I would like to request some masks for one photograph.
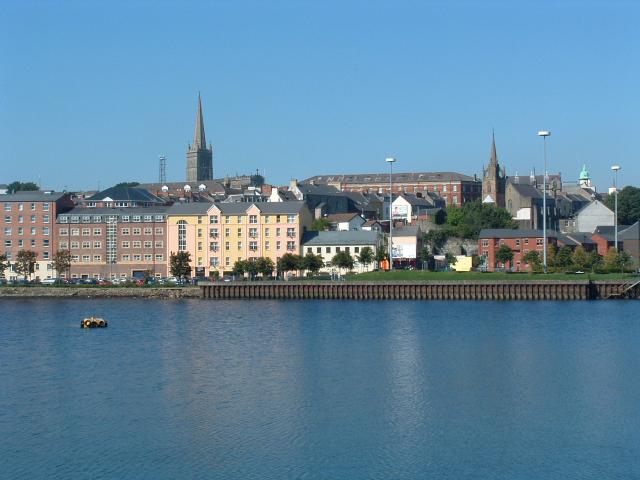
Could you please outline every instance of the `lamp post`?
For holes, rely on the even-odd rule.
[[[543,259],[544,273],[547,274],[547,235],[546,231],[547,223],[547,210],[546,203],[547,189],[546,185],[547,171],[547,150],[546,139],[552,133],[549,131],[539,131],[537,135],[543,137],[544,153],[544,160],[543,183]]]
[[[390,222],[389,239],[389,271],[393,270],[393,254],[392,249],[393,229],[392,200],[392,181],[393,163],[395,163],[396,159],[392,157],[384,159],[389,164],[390,168],[389,181],[389,218]]]
[[[622,168],[618,165],[614,165],[610,168],[614,171],[614,185],[615,203],[614,226],[615,237],[614,235],[615,242],[614,240],[616,251],[618,251],[618,196],[617,183],[617,179],[618,171]]]

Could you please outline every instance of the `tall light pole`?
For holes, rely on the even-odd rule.
[[[392,249],[393,229],[392,200],[392,181],[393,165],[396,161],[396,158],[390,157],[384,160],[389,164],[390,168],[389,183],[389,218],[390,222],[389,239],[389,271],[393,270],[393,253]]]
[[[617,252],[618,250],[618,196],[617,183],[617,179],[618,171],[622,168],[618,165],[614,165],[610,168],[614,171],[614,183],[615,205],[614,223],[615,239],[615,246]]]
[[[539,131],[537,135],[543,137],[544,153],[544,160],[543,183],[543,259],[544,273],[547,274],[547,235],[546,231],[547,223],[547,210],[546,203],[547,189],[546,185],[547,171],[547,150],[546,139],[552,133],[549,131]]]

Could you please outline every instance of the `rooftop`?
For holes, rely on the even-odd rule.
[[[40,202],[55,201],[68,193],[64,192],[41,191],[21,191],[11,194],[4,194],[0,196],[0,201],[5,202]]]
[[[377,184],[381,183],[386,185],[389,183],[390,177],[388,173],[365,173],[361,174],[334,174],[313,176],[303,181],[306,183],[314,183],[318,184],[341,183],[366,184],[374,183]],[[410,173],[392,173],[392,183],[442,182],[459,181],[466,181],[481,182],[477,178],[459,173],[455,172],[414,172]]]
[[[374,231],[352,230],[354,231],[336,231],[306,232],[303,237],[302,242],[302,246],[331,246],[354,245],[377,245],[379,242],[379,234]]]

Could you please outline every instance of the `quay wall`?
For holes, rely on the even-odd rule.
[[[5,286],[0,288],[0,299],[7,298],[98,298],[195,298],[201,298],[201,291],[199,287],[167,287],[163,288],[103,287],[57,287],[35,286],[21,286],[15,287]]]
[[[220,283],[202,286],[202,298],[209,299],[329,299],[378,300],[587,300],[613,298],[622,295],[629,284],[624,282],[606,281],[576,281],[572,282],[558,281],[505,282],[497,281],[485,281],[479,282],[461,281],[459,282],[340,282],[335,283],[321,282],[256,282],[224,284]],[[626,293],[627,298],[638,298],[638,288]]]

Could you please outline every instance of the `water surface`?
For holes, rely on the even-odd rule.
[[[189,300],[11,300],[0,301],[0,469],[2,478],[117,479],[252,479],[275,478],[336,479],[449,479],[640,478],[640,328],[638,302],[211,301]],[[91,314],[107,317],[111,326],[101,330],[80,330],[80,319]]]

